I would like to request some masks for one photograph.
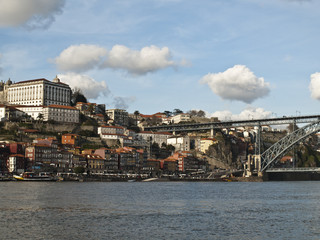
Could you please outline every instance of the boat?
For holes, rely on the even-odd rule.
[[[25,172],[19,175],[13,175],[13,178],[19,181],[54,181],[58,180],[56,179],[48,173],[39,173],[29,172]]]

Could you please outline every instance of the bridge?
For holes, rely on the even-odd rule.
[[[320,115],[309,115],[305,116],[298,116],[288,117],[284,116],[280,118],[255,119],[250,120],[232,121],[207,122],[205,123],[191,123],[173,124],[167,125],[155,126],[145,127],[145,131],[174,132],[185,132],[205,130],[222,129],[227,128],[227,129],[240,127],[251,126],[280,125],[294,123],[298,124],[301,123],[309,123],[317,121],[320,119]]]
[[[200,123],[174,124],[144,128],[145,130],[154,131],[184,132],[190,131],[211,130],[211,135],[213,135],[213,130],[216,129],[233,128],[249,126],[254,126],[258,127],[256,142],[254,162],[258,165],[255,170],[260,173],[264,172],[272,166],[273,164],[296,144],[299,143],[309,136],[320,131],[320,115],[310,115],[306,116],[300,116],[276,118],[260,119],[253,120],[231,121]],[[274,125],[289,124],[292,123],[296,124],[303,123],[310,123],[286,136],[262,153],[260,151],[261,134],[260,136],[261,126],[268,125]]]

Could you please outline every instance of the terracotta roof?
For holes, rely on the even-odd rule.
[[[46,106],[44,107],[53,108],[57,108],[66,109],[77,110],[75,107],[62,105],[48,105],[50,106]]]
[[[124,127],[116,126],[108,126],[104,125],[100,127],[103,128],[111,128],[124,129]]]
[[[23,130],[26,134],[27,133],[39,132],[39,130],[35,129],[25,129]]]

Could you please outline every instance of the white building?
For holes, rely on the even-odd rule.
[[[43,106],[27,106],[21,105],[19,106],[15,106],[15,108],[26,113],[27,114],[33,118],[31,119],[37,120],[38,116],[41,114],[43,114]]]
[[[185,122],[190,121],[191,118],[189,114],[183,113],[170,117],[166,117],[162,118],[162,123],[165,124],[172,124],[170,123],[176,124],[181,122]]]
[[[43,109],[43,120],[46,121],[52,120],[57,122],[72,123],[79,123],[79,110],[74,107],[69,106],[57,105],[50,105],[48,106],[44,106]]]
[[[141,140],[147,141],[153,143],[155,142],[156,143],[161,147],[162,143],[168,144],[167,143],[167,139],[172,136],[172,134],[167,132],[158,132],[146,131],[142,131],[138,133],[137,132],[138,139]]]
[[[128,112],[126,110],[120,109],[108,109],[107,111],[106,109],[106,114],[109,118],[113,120],[113,122],[122,126],[128,126],[129,118]]]
[[[124,135],[125,133],[125,128],[120,126],[100,126],[102,127],[98,127],[98,134],[102,135],[103,134],[111,134]]]
[[[51,81],[43,78],[41,79],[22,81],[16,83],[12,83],[10,79],[5,83],[1,83],[0,93],[1,91],[1,99],[5,102],[16,105],[33,105],[37,106],[44,105],[49,105],[53,104],[58,105],[64,105],[69,106],[71,98],[71,89],[67,84],[60,82],[60,79],[56,77]]]
[[[1,104],[0,105],[0,121],[4,121],[6,117],[6,106]]]
[[[167,139],[167,145],[171,145],[174,146],[176,151],[190,151],[190,140],[189,136],[172,136]]]

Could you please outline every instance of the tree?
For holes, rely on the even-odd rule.
[[[42,122],[44,118],[44,115],[41,113],[39,113],[37,117],[38,122]]]
[[[137,109],[134,113],[136,120],[136,125],[138,125],[137,122],[138,120],[137,119],[140,114],[140,113]]]
[[[75,106],[77,102],[82,102],[87,103],[87,99],[82,92],[83,91],[79,88],[75,87],[72,91],[71,101],[71,105],[74,106]]]
[[[166,111],[168,110],[164,111],[164,115],[165,113],[167,117],[169,117],[173,114],[172,113],[171,111]]]
[[[197,117],[205,117],[206,114],[205,113],[203,110],[199,110],[197,113]]]
[[[197,116],[198,113],[197,110],[189,110],[188,113],[190,116],[191,117]]]
[[[179,109],[174,109],[173,114],[173,115],[177,115],[183,113],[183,111]]]
[[[75,167],[73,171],[75,172],[73,173],[80,174],[81,174],[85,172],[85,168],[81,166],[77,167]]]

